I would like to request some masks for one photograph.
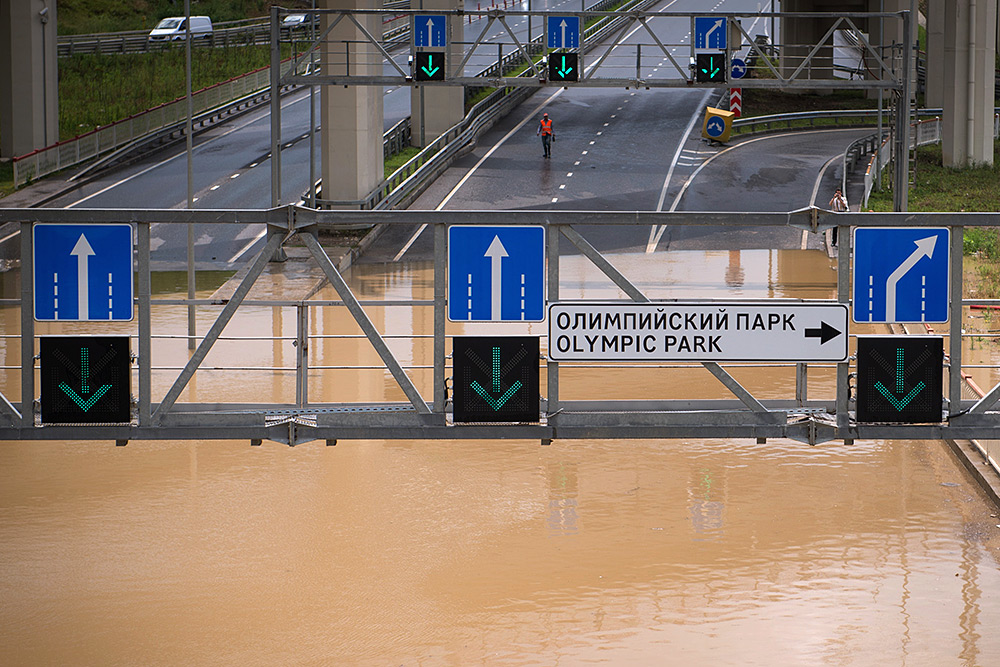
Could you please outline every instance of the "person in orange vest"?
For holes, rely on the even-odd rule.
[[[547,113],[543,113],[536,135],[541,137],[544,151],[543,158],[551,158],[551,144],[555,139],[553,126],[553,122]]]

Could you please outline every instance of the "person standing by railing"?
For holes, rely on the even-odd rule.
[[[828,205],[830,210],[840,213],[849,211],[849,206],[847,200],[842,191],[841,188],[837,188]],[[836,247],[838,239],[838,228],[834,227],[832,230],[832,244]]]

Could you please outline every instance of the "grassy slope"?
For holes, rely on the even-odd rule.
[[[186,83],[184,49],[174,48],[155,53],[107,55],[83,55],[60,59],[60,138],[66,139],[185,95]],[[270,47],[260,46],[221,49],[196,49],[192,51],[192,89],[197,90],[268,65],[270,61]]]

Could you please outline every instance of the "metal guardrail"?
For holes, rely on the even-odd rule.
[[[874,146],[878,139],[878,135],[872,135],[856,142],[847,150],[856,149],[860,155],[871,153],[872,157],[867,164],[864,180],[864,189],[861,205],[862,209],[867,208],[868,201],[876,183],[878,169],[885,169],[889,165],[891,154],[891,147],[889,138],[883,138],[876,151]],[[912,124],[909,144],[910,148],[938,143],[942,140],[942,134],[940,117],[916,122]],[[994,139],[1000,138],[1000,107],[994,115],[994,122],[993,135]],[[868,149],[868,153],[861,153],[862,149]],[[941,111],[936,109],[931,111]]]
[[[497,121],[530,96],[534,89],[499,88],[474,106],[465,117],[438,137],[376,187],[361,201],[340,201],[317,199],[318,206],[358,206],[363,210],[386,210],[394,208],[418,195],[451,164],[463,147],[474,141]],[[593,46],[623,24],[627,19],[620,17],[605,17],[585,29],[585,39],[591,41]],[[524,62],[521,52],[514,52],[503,58],[502,62],[483,70],[480,75],[487,79],[504,70]],[[640,10],[653,5],[656,0],[630,0],[624,4],[621,11]],[[530,42],[531,47],[541,48],[542,34]],[[612,7],[618,0],[604,0],[601,4]],[[530,69],[522,75],[530,75]]]
[[[733,121],[733,128],[741,130],[740,134],[754,134],[828,126],[828,122],[817,126],[816,120],[833,121],[833,126],[856,125],[867,126],[879,113],[879,109],[861,109],[857,110],[831,110],[778,114],[740,118]],[[856,140],[849,145],[843,156],[842,189],[846,193],[847,175],[853,171],[863,156],[874,155],[866,165],[865,184],[861,207],[865,209],[876,180],[875,169],[878,164],[884,169],[890,162],[891,148],[888,138],[873,134]],[[940,117],[943,112],[941,108],[918,109],[916,118],[934,116],[912,124],[910,148],[941,142]],[[1000,106],[994,118],[994,138],[1000,137]],[[888,116],[887,110],[881,112]]]
[[[140,30],[74,35],[63,35],[58,37],[58,57],[68,57],[85,54],[114,54],[156,52],[167,48],[183,46],[186,42],[182,39],[171,41],[154,41],[149,38],[149,30]],[[270,44],[270,26],[268,16],[237,21],[221,22],[214,25],[212,33],[206,37],[195,36],[191,45],[196,48],[224,48]],[[384,39],[394,39],[409,31],[409,15],[398,17],[389,17],[383,22]],[[304,40],[308,38],[309,23],[305,23],[292,27],[283,27],[281,31],[282,37],[287,40]],[[385,4],[386,9],[408,8],[399,6],[399,2]]]
[[[187,116],[186,98],[180,98],[71,139],[12,159],[14,187],[20,187],[36,179],[123,147],[137,140],[164,131],[184,122]],[[269,96],[270,69],[266,67],[203,89],[192,95],[193,112],[203,116],[226,112],[233,106],[242,106],[248,96],[255,94]],[[282,67],[290,67],[289,60]]]
[[[154,41],[149,38],[149,29],[117,32],[76,35],[63,35],[58,37],[58,57],[65,57],[84,54],[112,54],[153,52],[176,46],[182,46],[186,43],[183,39],[172,41]],[[212,34],[205,37],[193,36],[192,46],[198,48],[221,48],[269,43],[270,35],[268,19],[266,17],[219,23],[214,25]],[[294,34],[304,34],[308,25],[288,29],[284,32]]]

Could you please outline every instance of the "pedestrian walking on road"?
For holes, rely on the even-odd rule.
[[[551,143],[555,141],[555,136],[553,126],[553,122],[547,113],[543,113],[539,126],[536,132],[536,136],[541,136],[544,151],[543,158],[551,158]]]
[[[849,210],[849,206],[845,196],[843,194],[841,188],[837,188],[828,205],[830,209],[836,212],[846,212]],[[834,227],[832,230],[832,245],[836,246],[838,241],[838,228]]]

